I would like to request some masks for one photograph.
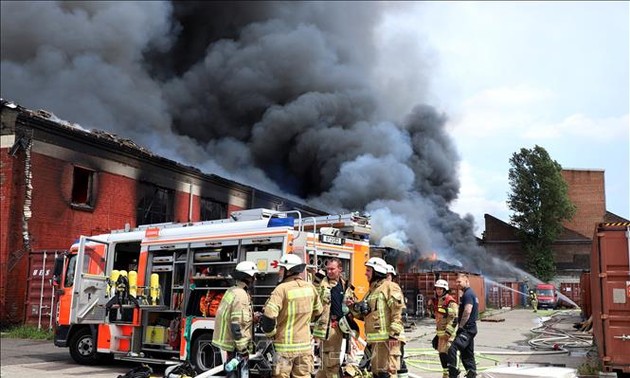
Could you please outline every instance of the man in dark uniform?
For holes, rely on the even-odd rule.
[[[476,364],[474,354],[474,338],[477,333],[477,327],[476,323],[478,316],[478,299],[471,287],[467,273],[459,273],[456,281],[458,288],[462,289],[462,295],[460,299],[458,312],[459,326],[454,340],[448,351],[448,360],[449,378],[457,378],[460,372],[457,368],[457,352],[460,351],[461,360],[463,365],[466,370],[466,378],[472,378],[476,377]]]

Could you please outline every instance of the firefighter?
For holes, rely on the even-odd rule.
[[[536,292],[533,290],[529,290],[529,298],[531,302],[531,305],[533,309],[533,312],[537,312],[538,306],[538,301]]]
[[[219,305],[217,312],[215,327],[215,331],[213,334],[212,344],[224,351],[227,352],[227,362],[236,357],[243,359],[247,357],[253,346],[253,318],[251,297],[248,290],[253,286],[257,274],[260,273],[255,263],[248,261],[244,261],[237,264],[231,276],[236,280],[235,285],[228,289],[223,296]]]
[[[343,269],[341,260],[337,258],[330,258],[326,266],[326,275],[320,283],[317,289],[323,308],[322,314],[316,323],[313,332],[314,337],[318,339],[321,344],[322,362],[321,367],[317,373],[316,378],[339,378],[341,366],[340,356],[343,339],[346,338],[347,342],[346,349],[348,349],[352,330],[344,325],[352,326],[354,322],[345,303],[349,301],[357,301],[354,292],[354,287],[342,278]]]
[[[402,292],[396,289],[387,278],[387,264],[382,258],[372,257],[366,263],[366,276],[370,284],[369,290],[363,300],[352,305],[351,310],[356,317],[365,321],[365,329],[368,347],[371,354],[371,371],[374,378],[382,378],[395,377],[397,373],[397,362],[400,358],[400,342],[404,328],[402,322],[402,311],[404,304]]]
[[[436,294],[436,301],[434,305],[434,311],[436,322],[436,335],[432,342],[434,349],[438,350],[440,362],[443,370],[443,378],[449,378],[448,361],[448,351],[454,338],[457,324],[458,305],[455,298],[450,295],[448,281],[439,278],[435,283],[434,287]]]
[[[477,327],[476,323],[478,316],[478,299],[471,286],[467,273],[459,273],[456,280],[458,288],[462,290],[462,295],[460,298],[458,312],[458,327],[455,338],[448,351],[448,356],[449,378],[457,378],[460,372],[457,368],[457,353],[460,352],[460,358],[463,365],[466,370],[466,378],[476,378],[476,365],[474,353],[474,338],[477,333]]]
[[[280,283],[272,292],[264,307],[264,312],[261,319],[261,327],[267,337],[272,338],[276,354],[273,370],[273,378],[283,377],[310,378],[314,367],[314,359],[312,349],[312,336],[309,324],[322,314],[322,305],[315,287],[311,283],[304,281],[300,275],[304,270],[306,266],[300,257],[294,254],[287,254],[282,256],[278,265],[280,269]]]
[[[406,364],[404,360],[404,347],[406,343],[406,338],[404,334],[404,326],[403,331],[399,337],[400,345],[400,359],[393,359],[392,363],[396,364],[398,378],[402,378],[407,376],[408,370]],[[399,284],[395,280],[397,273],[393,265],[387,263],[387,279],[393,287],[393,289],[399,291],[403,298],[404,302],[403,315],[402,313],[403,326],[406,322],[406,299]]]

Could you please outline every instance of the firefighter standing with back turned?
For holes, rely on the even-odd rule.
[[[261,319],[261,327],[267,337],[272,338],[276,354],[276,358],[273,368],[273,378],[280,378],[294,377],[299,378],[310,378],[314,367],[314,360],[312,350],[312,337],[310,327],[310,323],[322,314],[322,305],[314,286],[300,277],[306,266],[298,255],[287,254],[281,257],[279,265],[281,282],[272,292],[264,307],[264,312]]]
[[[436,335],[433,340],[432,345],[438,351],[440,361],[443,371],[443,378],[449,378],[448,359],[448,352],[454,337],[457,324],[458,305],[454,297],[449,294],[449,286],[447,281],[439,278],[434,285],[437,300],[434,304],[434,311],[436,323]]]
[[[237,265],[232,275],[236,282],[235,286],[228,289],[224,295],[219,305],[216,318],[215,331],[213,334],[212,344],[224,351],[228,352],[226,362],[237,356],[246,357],[253,346],[253,327],[252,329],[253,318],[251,298],[248,291],[254,283],[256,275],[260,273],[254,263],[250,261],[243,261]]]
[[[366,276],[370,284],[370,289],[362,301],[354,303],[351,309],[354,316],[365,321],[365,329],[368,347],[372,355],[370,362],[373,378],[382,378],[397,377],[397,365],[396,361],[400,359],[400,339],[404,329],[402,322],[402,312],[404,305],[402,293],[394,288],[386,278],[387,274],[387,264],[382,258],[372,257],[366,263]]]
[[[531,303],[532,309],[533,307],[533,312],[537,312],[538,306],[538,301],[536,292],[533,290],[529,290],[529,298]]]
[[[406,364],[404,360],[404,348],[406,344],[406,338],[404,334],[404,322],[403,325],[403,332],[399,335],[400,347],[400,359],[392,359],[391,362],[395,364],[397,369],[397,378],[404,378],[408,376],[408,370]],[[404,295],[400,286],[395,280],[397,274],[396,270],[393,265],[387,263],[387,279],[392,286],[393,290],[398,291],[403,298],[403,303],[404,305],[403,310],[406,309],[406,303]]]

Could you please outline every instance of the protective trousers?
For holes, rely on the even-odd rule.
[[[400,347],[400,342],[394,347],[390,349],[387,342],[380,342],[371,344],[371,348],[372,356],[370,361],[371,367],[371,371],[374,377],[382,378],[387,376],[394,378],[397,376],[397,371],[400,364],[400,358],[401,354]]]
[[[331,327],[328,331],[328,339],[322,342],[322,365],[316,375],[316,378],[340,378],[340,369],[341,362],[340,357],[341,347],[344,335],[339,329],[338,327]]]
[[[275,363],[273,367],[273,378],[311,378],[311,373],[314,369],[314,360],[313,356],[310,352],[306,354],[284,353],[277,353]]]
[[[463,330],[458,333],[448,351],[448,361],[449,377],[453,378],[458,376],[459,372],[457,368],[457,352],[460,351],[460,358],[464,367],[466,370],[466,377],[471,378],[476,376],[476,364],[474,354],[474,338],[476,334],[476,329],[472,330]]]

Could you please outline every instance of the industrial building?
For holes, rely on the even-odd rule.
[[[80,235],[95,235],[118,229],[132,228],[141,224],[169,222],[191,222],[226,218],[232,211],[257,207],[278,210],[300,210],[304,216],[323,215],[324,212],[276,195],[180,164],[156,155],[128,140],[97,130],[88,131],[59,119],[49,112],[29,110],[3,100],[1,104],[0,195],[1,200],[0,241],[0,324],[5,325],[45,319],[44,323],[48,324],[53,312],[50,284],[52,262],[56,253],[67,250]]]

